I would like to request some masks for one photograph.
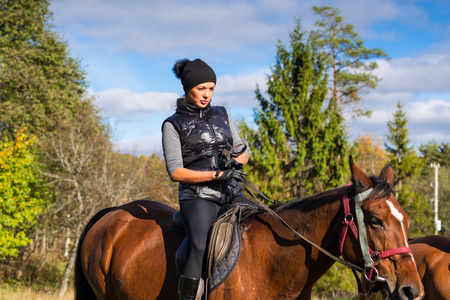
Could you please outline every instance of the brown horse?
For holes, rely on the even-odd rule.
[[[149,201],[137,201],[118,207],[105,209],[97,214],[86,226],[79,243],[75,271],[76,299],[177,299],[177,283],[175,275],[175,253],[185,236],[171,229],[171,219],[176,210],[163,204]],[[209,299],[310,299],[312,285],[336,262],[293,233],[267,212],[257,211],[241,222],[242,249],[236,266],[225,282],[208,295]],[[407,233],[410,221],[392,194],[391,188],[394,178],[393,170],[390,165],[386,166],[378,177],[368,177],[350,160],[353,184],[299,200],[270,207],[293,228],[312,241],[336,256],[340,256],[339,241],[344,222],[344,206],[342,200],[346,192],[352,205],[355,195],[372,188],[372,192],[362,203],[369,247],[374,250],[381,251],[408,247]],[[423,296],[423,288],[411,253],[400,253],[383,260],[376,266],[379,276],[385,280],[386,293],[393,299],[415,299]],[[348,234],[343,240],[343,259],[363,268],[363,258],[359,240]],[[352,206],[351,210],[354,216],[356,211]]]
[[[424,286],[425,295],[423,300],[450,300],[450,238],[442,236],[426,236],[416,239],[410,240],[410,247],[412,250],[422,282]],[[373,300],[378,299],[386,299],[381,295],[375,294],[369,299]],[[359,299],[364,299],[366,298],[360,295]]]
[[[425,291],[425,295],[424,299],[431,300],[450,300],[450,238],[442,236],[427,236],[410,241],[410,246],[412,250]]]

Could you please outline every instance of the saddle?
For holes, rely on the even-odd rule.
[[[239,227],[242,205],[232,204],[228,210],[217,218],[213,224],[210,233],[206,253],[206,270],[204,270],[206,274],[206,289],[210,292],[219,286],[230,274],[237,262],[240,253],[241,245],[240,231]],[[182,274],[189,249],[189,243],[186,237],[176,253],[176,264],[177,278]],[[173,229],[184,234],[184,227],[180,210],[173,215],[172,224]]]

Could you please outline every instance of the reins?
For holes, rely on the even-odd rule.
[[[398,254],[405,253],[413,253],[409,247],[400,247],[395,249],[387,250],[380,252],[376,251],[372,251],[368,245],[366,228],[364,222],[364,214],[362,208],[362,203],[370,194],[373,190],[372,188],[360,193],[356,194],[354,198],[355,206],[356,218],[358,226],[355,224],[353,215],[351,213],[348,195],[348,191],[350,184],[344,187],[343,203],[344,209],[344,225],[341,232],[339,244],[340,254],[342,256],[344,242],[349,228],[357,241],[359,241],[364,261],[364,269],[358,266],[342,259],[332,254],[328,251],[311,241],[294,229],[275,212],[268,206],[260,200],[251,192],[250,187],[262,197],[270,202],[272,202],[269,198],[257,189],[246,177],[241,184],[250,195],[270,214],[279,221],[296,235],[335,261],[347,267],[351,268],[357,282],[359,293],[367,297],[370,293],[370,291],[363,292],[362,284],[355,271],[365,275],[366,281],[375,282],[385,282],[385,278],[381,277],[375,267],[382,259]],[[375,271],[374,279],[372,279],[373,271]]]
[[[265,199],[271,202],[273,202],[255,187],[248,179],[244,177],[244,184],[243,186],[246,190],[253,198],[257,200],[260,205],[270,214],[279,221],[296,235],[332,259],[352,269],[364,274],[365,270],[356,265],[346,261],[332,254],[328,251],[311,241],[307,238],[294,229],[275,212],[268,206],[260,200],[251,192],[250,187],[261,196]]]

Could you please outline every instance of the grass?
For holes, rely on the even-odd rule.
[[[60,299],[55,292],[42,292],[36,291],[29,287],[19,286],[20,285],[13,286],[7,285],[3,284],[5,285],[0,285],[0,300],[65,300],[70,300],[74,299],[74,294],[73,290],[69,290],[65,295],[64,298]],[[351,298],[335,298],[332,300],[349,300],[356,299],[356,297]],[[311,298],[314,300],[323,300],[327,298],[321,298],[314,296]]]
[[[29,287],[19,286],[11,286],[4,284],[0,286],[0,300],[61,300],[55,292],[46,292],[36,291]],[[73,290],[68,290],[62,300],[70,300],[74,299],[74,295]]]

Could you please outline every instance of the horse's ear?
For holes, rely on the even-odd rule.
[[[394,181],[394,172],[392,164],[388,164],[381,170],[380,175],[380,177],[392,187],[393,187]]]
[[[351,155],[349,157],[350,171],[351,169],[352,178],[353,186],[354,184],[356,190],[365,190],[371,187],[372,187],[372,183],[368,177],[353,161],[353,159]]]

